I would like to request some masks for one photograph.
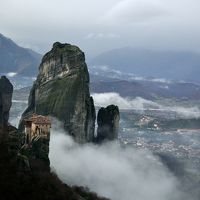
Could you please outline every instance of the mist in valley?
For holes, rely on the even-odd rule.
[[[140,200],[147,200],[151,199],[158,200],[173,200],[188,199],[184,193],[180,189],[180,184],[177,179],[162,163],[157,156],[153,155],[149,150],[138,150],[134,148],[126,147],[127,148],[121,147],[117,141],[105,143],[99,146],[92,144],[79,145],[73,141],[71,137],[66,134],[62,128],[61,124],[54,119],[53,127],[51,135],[50,146],[50,155],[51,167],[65,183],[72,185],[76,185],[88,187],[91,191],[95,191],[100,195],[107,197],[113,200],[131,200],[135,199]]]
[[[126,98],[122,97],[117,93],[112,92],[108,93],[93,93],[92,96],[93,96],[95,105],[99,107],[104,106],[111,104],[118,105],[119,108],[123,110],[156,110],[165,112],[168,111],[174,112],[178,115],[183,118],[199,118],[200,116],[200,110],[198,106],[190,106],[170,105],[166,105],[149,100],[140,97],[132,98]]]

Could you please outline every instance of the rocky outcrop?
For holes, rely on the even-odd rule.
[[[39,171],[38,168],[41,169],[45,169],[42,171],[50,171],[50,163],[48,155],[49,155],[49,139],[45,138],[35,138],[31,141],[30,145],[23,145],[24,137],[24,136],[19,130],[12,126],[8,124],[9,117],[9,113],[12,103],[13,86],[8,79],[4,76],[3,75],[0,79],[0,123],[3,134],[4,133],[0,138],[6,144],[6,148],[8,152],[10,158],[18,163],[18,167],[17,172],[22,173],[26,171],[35,170]]]
[[[42,137],[34,137],[29,145],[23,145],[20,150],[20,154],[26,156],[27,159],[28,157],[28,161],[30,166],[31,171],[34,172],[38,173],[39,172],[46,172],[50,171],[50,167],[49,152],[49,139]]]
[[[43,115],[50,115],[55,117],[64,123],[64,127],[67,132],[74,137],[75,141],[82,143],[88,142],[92,141],[94,137],[95,115],[95,109],[92,97],[90,97],[89,86],[89,75],[86,63],[84,54],[78,47],[68,44],[63,44],[56,42],[53,46],[52,50],[46,54],[43,58],[41,63],[39,67],[39,74],[31,90],[29,100],[29,104],[27,109],[22,116],[22,120],[27,116],[35,112],[35,113]],[[21,123],[21,128],[23,127]]]
[[[49,161],[49,138],[39,137],[34,137],[30,143],[26,145],[23,145],[24,138],[24,134],[22,133],[16,128],[6,123],[4,125],[4,129],[0,129],[0,195],[0,199],[9,200],[29,199],[30,200],[34,199],[53,200],[57,199],[62,200],[67,200],[65,199],[74,200],[108,200],[108,199],[99,197],[95,194],[82,187],[71,187],[66,184],[62,183],[54,173],[50,172]],[[11,85],[4,84],[1,88],[2,89],[4,85],[5,91],[10,91]],[[8,121],[9,109],[6,109],[8,113],[7,114],[6,122]],[[6,81],[5,83],[9,83],[8,80],[3,77]],[[3,100],[5,100],[5,95],[3,95]],[[10,100],[9,104],[10,106],[11,102]],[[11,94],[12,97],[12,91]]]
[[[3,76],[1,77],[0,78],[0,126],[1,128],[5,127],[8,123],[9,116],[9,112],[12,104],[12,101],[13,87],[9,80],[4,76]]]
[[[16,168],[16,173],[20,171],[21,171],[22,167],[24,172],[25,166],[24,157],[22,160],[22,158],[19,154],[20,149],[22,145],[22,134],[20,134],[16,128],[8,124],[9,117],[9,113],[12,103],[13,86],[9,80],[4,76],[3,76],[1,77],[0,78],[0,141],[3,147],[3,149],[2,150],[6,152],[7,158],[8,159],[12,162],[16,162],[20,165]]]
[[[118,106],[113,105],[109,105],[109,106],[105,108],[101,107],[98,113],[97,120],[98,125],[96,141],[98,143],[100,143],[107,140],[114,140],[118,138],[119,118],[120,119],[119,109]]]

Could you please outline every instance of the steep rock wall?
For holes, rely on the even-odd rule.
[[[53,116],[57,118],[64,123],[64,127],[67,132],[74,137],[75,141],[82,143],[88,142],[92,141],[94,137],[95,115],[95,109],[92,97],[90,97],[89,86],[89,75],[86,63],[84,54],[78,47],[68,44],[63,44],[56,42],[53,46],[52,50],[46,54],[43,58],[41,63],[39,67],[39,73],[37,78],[30,93],[29,100],[29,104],[27,110],[23,113],[22,119],[27,116],[35,112],[35,113],[43,115],[49,115]],[[21,123],[21,128],[23,127]]]
[[[98,112],[97,119],[98,127],[97,131],[97,135],[96,139],[95,139],[97,143],[100,143],[107,140],[114,140],[118,138],[118,134],[119,124],[120,115],[118,106],[112,105],[110,105],[105,108],[102,107]]]
[[[13,87],[9,80],[4,76],[3,76],[1,77],[0,78],[0,126],[1,128],[5,127],[8,123],[9,116],[9,112],[12,104],[12,101]]]

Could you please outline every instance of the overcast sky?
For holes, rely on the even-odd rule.
[[[200,0],[0,0],[0,21],[1,33],[11,38],[19,44],[25,47],[29,47],[37,51],[42,53],[50,49],[53,42],[58,41],[76,44],[80,46],[86,53],[90,57],[107,50],[117,48],[128,46],[139,48],[143,48],[165,50],[187,50],[200,52]]]

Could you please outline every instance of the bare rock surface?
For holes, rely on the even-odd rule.
[[[54,117],[63,122],[66,132],[73,136],[76,142],[83,143],[93,141],[95,124],[95,109],[92,97],[90,97],[89,86],[89,75],[86,63],[85,62],[85,54],[76,46],[68,44],[62,44],[57,42],[53,44],[53,48],[49,52],[45,54],[39,67],[39,73],[30,93],[28,107],[22,117],[22,121],[27,116],[31,115],[34,112],[41,115],[49,115]]]

